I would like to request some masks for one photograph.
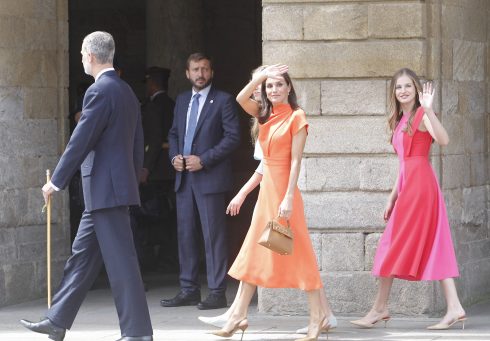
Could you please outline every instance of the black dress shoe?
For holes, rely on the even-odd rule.
[[[212,293],[208,295],[208,296],[204,301],[200,302],[197,306],[198,309],[203,310],[215,309],[227,307],[227,303],[226,296],[223,294],[214,294]]]
[[[200,292],[185,293],[185,292],[180,291],[174,298],[170,299],[163,299],[160,301],[160,305],[164,307],[173,307],[184,306],[197,305],[200,301],[201,297],[200,296]]]
[[[47,334],[50,339],[56,341],[61,341],[65,338],[66,329],[57,326],[52,323],[48,318],[44,318],[39,322],[35,323],[24,319],[20,320],[20,323],[26,328],[30,330],[38,333]]]
[[[151,336],[147,336],[131,337],[125,336],[127,337],[123,337],[115,341],[153,341],[153,337]]]

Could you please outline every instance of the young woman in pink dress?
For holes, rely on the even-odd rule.
[[[372,273],[379,278],[378,292],[373,306],[369,313],[361,319],[350,323],[366,328],[370,328],[380,321],[386,322],[390,319],[387,305],[390,292],[394,278],[416,281],[427,280],[439,280],[441,284],[447,304],[447,312],[440,322],[427,329],[447,329],[457,322],[462,322],[464,328],[465,313],[457,294],[454,280],[459,274],[443,196],[429,158],[430,147],[433,141],[442,146],[447,145],[449,141],[448,134],[438,119],[432,108],[434,93],[432,83],[428,82],[422,87],[418,76],[411,69],[401,69],[393,76],[390,86],[390,108],[389,127],[392,135],[391,142],[399,158],[399,173],[392,191],[388,199],[384,213],[384,218],[387,224],[377,249]]]

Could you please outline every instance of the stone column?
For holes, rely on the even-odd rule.
[[[437,151],[434,156],[440,164],[441,179],[457,254],[461,275],[457,282],[460,295],[464,302],[472,303],[490,295],[490,235],[488,214],[489,210],[489,151],[488,147],[489,119],[490,39],[488,17],[490,13],[490,3],[486,1],[472,1],[466,2],[446,0],[428,2],[429,22],[431,27],[432,53],[429,63],[433,63],[429,77],[437,79],[439,87],[438,92],[442,121],[448,132],[451,140],[448,146]],[[445,302],[442,296],[437,295],[438,307],[445,307]]]
[[[202,0],[175,1],[169,0],[147,0],[146,22],[147,42],[147,66],[157,65],[168,68],[172,70],[169,82],[169,95],[174,98],[179,92],[189,89],[189,84],[184,75],[186,67],[185,65],[187,56],[192,53],[204,48],[203,9]]]
[[[46,235],[45,214],[41,213],[43,201],[40,189],[45,182],[45,171],[54,167],[66,140],[67,90],[68,19],[67,0],[31,1],[4,0],[0,2],[0,11],[3,17],[0,23],[0,130],[2,134],[0,141],[0,254],[0,306],[38,298],[46,295]],[[65,196],[58,194],[53,202],[53,229],[52,238],[53,288],[57,286],[64,261],[69,252],[69,240]]]

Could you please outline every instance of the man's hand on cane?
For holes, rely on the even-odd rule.
[[[42,191],[45,202],[46,205],[48,202],[48,200],[52,193],[55,192],[55,189],[52,187],[51,182],[47,182],[42,188]]]

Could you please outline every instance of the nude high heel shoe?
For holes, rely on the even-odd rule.
[[[390,320],[390,316],[384,316],[386,317],[382,317],[376,320],[372,323],[366,322],[361,319],[359,320],[350,321],[350,323],[363,328],[369,328],[367,329],[374,327],[374,325],[381,321],[385,322],[384,323],[384,327],[386,328],[386,325],[389,320]]]
[[[326,317],[324,317],[320,323],[318,327],[318,329],[316,335],[312,337],[305,337],[298,339],[294,340],[297,341],[317,341],[319,336],[322,331],[327,333],[327,341],[328,339],[328,329],[329,331],[328,324],[328,318]],[[327,326],[325,327],[323,327],[323,326],[327,320]]]
[[[432,330],[446,330],[448,329],[455,324],[459,322],[463,323],[462,324],[462,329],[464,329],[465,323],[466,319],[467,320],[466,316],[463,315],[455,319],[449,323],[448,324],[442,323],[438,323],[434,325],[428,326],[427,329]]]
[[[236,323],[231,331],[227,331],[222,329],[214,331],[211,332],[211,334],[221,337],[228,338],[232,337],[236,332],[236,331],[241,330],[242,332],[241,339],[239,340],[243,340],[243,336],[245,331],[248,327],[248,321],[246,318]]]

